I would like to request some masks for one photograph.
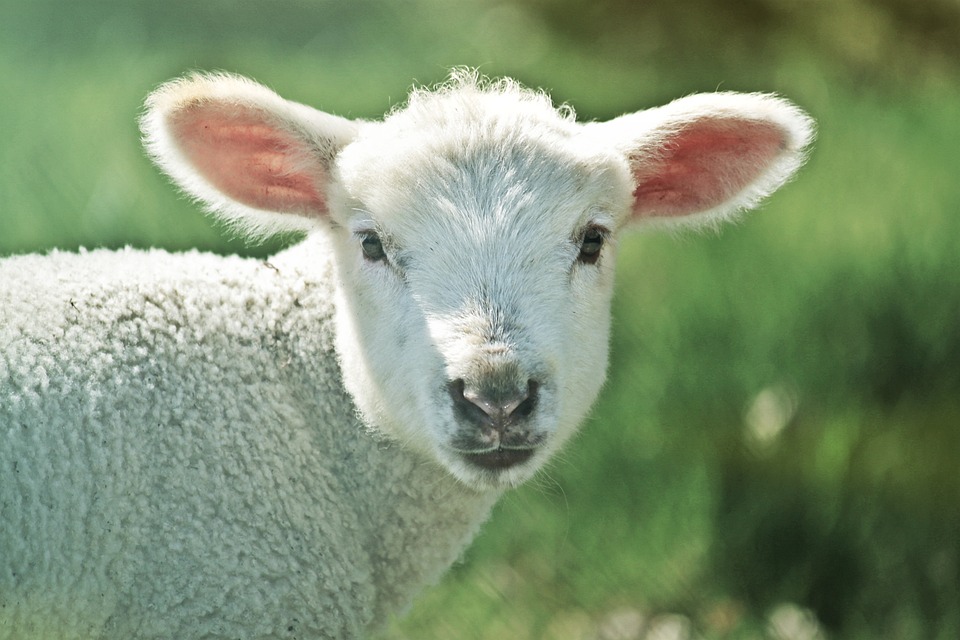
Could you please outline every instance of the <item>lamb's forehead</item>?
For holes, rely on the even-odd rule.
[[[431,153],[453,158],[457,152],[469,152],[491,147],[507,147],[541,140],[558,144],[575,136],[579,129],[572,110],[565,107],[555,108],[547,94],[527,89],[511,80],[483,81],[471,76],[455,77],[449,83],[432,89],[413,89],[406,104],[392,110],[381,122],[371,122],[363,126],[357,139],[343,151],[341,165],[351,169],[376,163],[380,169],[394,161],[407,165],[416,156]]]
[[[369,123],[342,153],[338,162],[340,174],[349,191],[365,205],[388,215],[392,206],[404,207],[413,198],[454,199],[450,206],[470,205],[457,200],[481,193],[495,199],[511,191],[515,196],[517,182],[523,180],[532,192],[545,191],[559,199],[570,199],[574,193],[588,194],[587,183],[610,172],[608,158],[585,140],[571,108],[555,107],[546,94],[525,88],[510,80],[487,83],[461,78],[438,89],[415,89],[406,105],[391,112],[382,122]]]

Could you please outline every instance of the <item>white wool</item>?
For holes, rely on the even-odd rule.
[[[439,467],[365,431],[343,390],[332,350],[330,266],[322,239],[316,238],[265,263],[203,254],[130,251],[16,257],[0,262],[0,390],[0,522],[0,638],[276,637],[338,638],[359,636],[365,626],[407,606],[417,586],[433,582],[454,561],[485,516],[497,492],[477,492],[456,482]]]
[[[600,389],[606,368],[616,238],[632,221],[714,221],[757,202],[793,174],[813,133],[809,118],[778,97],[722,94],[695,96],[605,123],[576,124],[571,108],[555,109],[546,95],[462,70],[436,90],[420,89],[381,122],[352,122],[290,102],[243,78],[195,75],[163,86],[149,98],[142,122],[147,150],[176,183],[215,214],[255,236],[290,229],[308,230],[307,239],[265,262],[195,253],[126,250],[23,256],[0,262],[0,638],[345,638],[361,636],[404,608],[457,559],[504,490],[529,478],[574,433]]]

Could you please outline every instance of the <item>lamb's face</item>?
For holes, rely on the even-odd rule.
[[[628,114],[604,123],[578,125],[545,97],[509,82],[485,84],[469,74],[455,73],[448,87],[413,93],[407,107],[376,124],[350,121],[291,102],[248,80],[227,76],[196,76],[169,83],[150,96],[142,123],[149,152],[182,188],[224,219],[258,236],[284,229],[327,230],[334,234],[338,268],[337,346],[346,384],[369,424],[430,455],[462,481],[480,487],[510,486],[528,478],[573,432],[597,394],[605,374],[615,236],[627,219],[712,224],[754,205],[788,179],[800,165],[814,129],[809,118],[789,103],[770,95],[696,94],[659,108]]]
[[[340,287],[338,338],[346,382],[367,420],[405,443],[427,452],[462,481],[479,486],[513,485],[526,479],[575,431],[604,381],[608,347],[609,303],[613,283],[614,235],[629,211],[630,185],[626,164],[592,150],[561,120],[533,127],[530,122],[462,122],[463,126],[412,131],[391,124],[373,126],[341,154],[335,214]]]

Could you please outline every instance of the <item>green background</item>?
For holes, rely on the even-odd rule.
[[[535,1],[129,0],[0,0],[0,254],[63,248],[135,245],[265,255],[280,245],[252,247],[227,237],[158,175],[140,150],[136,120],[144,96],[160,82],[193,69],[233,71],[254,77],[287,97],[348,117],[374,118],[403,100],[410,85],[438,82],[452,65],[475,65],[488,75],[511,75],[574,106],[582,119],[604,119],[699,90],[779,91],[809,111],[819,122],[819,137],[806,169],[757,213],[717,234],[635,234],[625,239],[619,267],[610,380],[581,434],[536,480],[505,498],[463,561],[404,618],[383,633],[385,638],[589,638],[619,640],[661,634],[665,638],[959,638],[960,630],[960,70],[960,4],[955,0]]]

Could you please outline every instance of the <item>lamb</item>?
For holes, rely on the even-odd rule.
[[[529,479],[574,432],[597,395],[605,375],[616,242],[624,228],[646,225],[715,225],[754,205],[795,174],[813,134],[812,120],[793,105],[769,94],[698,94],[605,122],[577,123],[572,110],[510,80],[490,81],[459,70],[441,87],[413,90],[406,105],[376,122],[346,120],[290,101],[251,81],[228,75],[194,75],[162,85],[147,101],[142,127],[148,152],[178,186],[236,229],[253,237],[294,230],[305,238],[266,261],[154,250],[57,252],[6,258],[0,268],[0,638],[351,638],[366,635],[403,609],[456,560],[504,491]]]

